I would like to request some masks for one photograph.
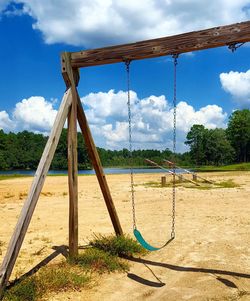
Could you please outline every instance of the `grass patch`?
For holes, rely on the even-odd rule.
[[[199,182],[199,184],[202,184],[202,186],[195,186],[195,185],[191,187],[192,186],[186,186],[186,188],[193,188],[201,190],[208,190],[222,188],[236,188],[240,187],[240,185],[236,183],[231,179],[228,180],[220,182],[215,182],[214,184],[210,184],[204,183]]]
[[[222,166],[204,166],[196,168],[195,169],[195,170],[204,172],[217,171],[250,171],[250,162],[246,163],[244,163],[234,164]]]
[[[56,293],[62,291],[68,291],[79,290],[87,285],[91,280],[93,276],[93,272],[103,274],[117,271],[122,272],[129,270],[129,264],[124,258],[120,258],[120,256],[132,256],[138,254],[144,254],[147,252],[134,240],[126,236],[109,236],[95,235],[94,239],[90,242],[90,247],[82,251],[76,258],[57,264],[47,266],[42,268],[35,274],[18,282],[4,293],[4,301],[36,301],[47,297],[51,293]]]
[[[231,179],[229,179],[229,180],[216,183],[215,185],[221,188],[235,188],[240,187],[240,185],[236,183]]]
[[[123,257],[130,257],[136,255],[145,255],[146,253],[144,248],[140,245],[133,239],[128,236],[116,236],[112,235],[108,236],[99,235],[95,235],[94,239],[90,242],[91,246],[98,249],[109,253],[112,255]]]
[[[201,186],[190,184],[192,183],[187,182],[183,182],[179,180],[176,181],[176,187],[192,188],[193,189],[206,190],[222,188],[236,188],[240,187],[240,185],[234,182],[233,179],[230,179],[225,181],[219,182],[214,182],[214,184],[210,184],[205,182],[206,181],[200,181],[196,182]],[[162,188],[171,187],[172,187],[172,182],[167,182],[165,186],[163,187],[162,187],[161,183],[157,182],[150,181],[142,184],[145,187]]]
[[[127,263],[117,256],[111,255],[110,253],[94,248],[89,248],[84,251],[84,253],[78,255],[73,261],[73,263],[78,265],[84,269],[91,272],[96,272],[101,274],[106,272],[123,271],[128,271],[129,267]]]
[[[37,284],[35,278],[36,277],[32,277],[24,280],[19,283],[13,287],[9,290],[6,291],[4,295],[3,301],[35,301],[39,297]]]
[[[143,183],[144,188],[145,187],[160,188],[162,187],[161,183],[153,181],[151,181]],[[169,185],[167,184],[163,187],[167,187]],[[139,183],[138,186],[140,185]],[[136,184],[135,186],[137,186]]]
[[[112,235],[108,236],[99,235],[95,235],[93,240],[89,243],[91,248],[87,249],[81,254],[76,258],[74,259],[74,263],[78,264],[88,270],[94,271],[99,273],[119,271],[128,271],[129,267],[128,263],[120,257],[130,257],[136,255],[142,255],[146,254],[145,249],[140,246],[135,240],[127,236],[116,236]]]
[[[72,290],[78,290],[88,283],[90,279],[86,272],[79,268],[70,266],[67,262],[42,268],[38,273],[23,280],[18,283],[5,292],[3,301],[35,301],[40,299],[51,292],[56,292]]]
[[[173,182],[172,180],[167,182],[166,183],[163,187],[161,183],[162,182],[156,182],[152,181],[146,182],[142,184],[144,187],[161,188],[172,188],[173,186]],[[193,186],[194,186],[194,185],[188,182],[184,180],[183,181],[178,179],[176,179],[175,182],[176,187],[180,186],[185,187],[190,186],[190,184]],[[200,182],[196,182],[199,183],[200,185]]]
[[[7,175],[0,174],[0,181],[3,180],[13,179],[17,178],[30,177],[30,175],[13,174]]]
[[[91,279],[86,273],[86,272],[79,268],[75,266],[70,266],[66,261],[56,266],[48,267],[41,271],[39,278],[39,288],[44,291],[50,292],[54,292],[72,290],[80,289],[84,285]]]
[[[163,187],[160,181],[159,182],[153,181],[148,181],[150,182],[146,182],[142,184],[144,187],[160,188],[172,187],[173,185],[172,181],[167,181],[165,185]],[[175,182],[176,185],[180,185],[183,184],[183,181],[177,180]],[[141,185],[141,184],[138,184],[138,186]],[[137,186],[136,184],[135,186]]]

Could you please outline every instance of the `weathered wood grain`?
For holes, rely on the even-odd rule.
[[[90,158],[96,173],[97,178],[104,198],[111,220],[115,231],[116,235],[122,235],[123,233],[122,229],[112,198],[107,182],[101,163],[94,141],[92,137],[90,129],[83,109],[80,99],[78,94],[78,103],[77,112],[78,122],[82,132],[88,152]]]
[[[67,138],[68,146],[68,175],[69,197],[69,256],[72,258],[78,256],[78,166],[77,143],[77,93],[76,86],[79,80],[79,72],[74,72],[71,66],[70,57],[70,53],[65,52],[62,56],[63,64],[62,73],[65,81],[66,87],[71,87],[72,93],[72,105],[68,117],[68,140]]]
[[[61,133],[62,129],[64,125],[72,102],[72,96],[71,89],[65,92],[61,105],[58,112],[52,129],[48,140],[44,150],[39,164],[32,183],[29,193],[22,210],[18,220],[13,234],[10,241],[7,251],[0,269],[0,300],[3,293],[3,291],[8,281],[12,271],[26,233],[29,225],[38,200],[41,191],[48,171],[56,149]]]
[[[250,42],[250,21],[245,22],[203,30],[186,33],[167,37],[149,40],[133,43],[107,47],[97,49],[74,52],[71,53],[71,64],[73,68],[77,68],[91,66],[122,62],[125,60],[135,60],[158,57],[167,55],[176,54],[218,47],[228,45],[234,43]]]
[[[80,73],[78,68],[76,68],[72,69],[71,64],[71,53],[69,52],[65,52],[61,53],[61,72],[67,88],[71,87],[71,83],[73,83],[77,88],[80,78]]]
[[[74,257],[78,255],[78,175],[77,140],[77,101],[73,97],[72,101],[72,105],[68,117],[68,175],[69,197],[69,256]]]

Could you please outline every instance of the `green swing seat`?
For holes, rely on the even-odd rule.
[[[135,228],[133,231],[135,237],[139,244],[144,248],[149,251],[156,251],[161,249],[171,242],[174,238],[174,236],[171,237],[164,245],[160,247],[156,247],[152,246],[148,243],[145,240],[139,230]]]
[[[135,237],[142,247],[150,251],[155,251],[161,249],[161,248],[154,247],[147,243],[143,237],[142,236],[140,232],[140,231],[135,228],[133,231]]]

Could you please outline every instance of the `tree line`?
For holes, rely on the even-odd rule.
[[[191,148],[189,154],[192,163],[196,165],[222,165],[232,163],[250,162],[250,110],[245,109],[234,111],[231,115],[226,129],[217,128],[215,129],[208,129],[201,125],[193,125],[187,135],[185,143]]]
[[[186,143],[190,149],[187,153],[173,155],[169,149],[161,150],[156,150],[150,149],[144,150],[134,150],[132,155],[133,159],[133,166],[146,166],[145,159],[147,158],[159,163],[166,159],[172,160],[183,166],[220,165],[250,161],[250,110],[246,109],[233,112],[229,119],[228,125],[226,129],[217,128],[213,129],[207,129],[202,125],[196,124],[192,126],[186,137]],[[0,170],[15,169],[36,169],[48,138],[44,135],[26,131],[15,133],[6,133],[0,129]],[[129,166],[131,161],[128,149],[116,150],[107,150],[103,148],[97,148],[102,162],[103,166],[122,167]],[[67,130],[63,129],[55,155],[51,165],[51,169],[67,169]],[[92,168],[84,141],[82,135],[78,132],[78,157],[79,169],[88,169]]]

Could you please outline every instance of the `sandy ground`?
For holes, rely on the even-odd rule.
[[[250,300],[250,180],[250,173],[245,172],[233,173],[212,173],[204,175],[209,179],[217,181],[232,179],[241,186],[237,188],[219,188],[208,190],[178,187],[177,192],[176,217],[176,239],[164,249],[156,252],[152,252],[141,260],[131,262],[131,268],[128,274],[122,274],[118,273],[101,276],[91,288],[79,292],[61,293],[49,297],[48,300],[121,300],[169,300],[173,301],[186,300],[198,301],[217,300]],[[41,261],[55,251],[51,247],[67,244],[68,236],[68,204],[67,177],[48,177],[33,217],[13,273],[12,279],[19,276],[28,271]],[[160,182],[160,175],[153,174],[135,175],[136,191],[136,211],[138,227],[148,241],[157,246],[162,244],[169,236],[171,229],[171,198],[172,190],[168,188],[153,188],[144,184],[151,181]],[[79,237],[81,245],[85,245],[94,233],[108,234],[113,231],[112,227],[96,178],[92,176],[80,176],[79,181]],[[0,262],[4,256],[8,243],[32,180],[31,178],[16,179],[0,181],[0,239],[2,243],[0,247]],[[127,233],[132,233],[132,216],[129,189],[129,175],[111,175],[107,177],[123,230]],[[53,261],[64,258],[59,254]]]

